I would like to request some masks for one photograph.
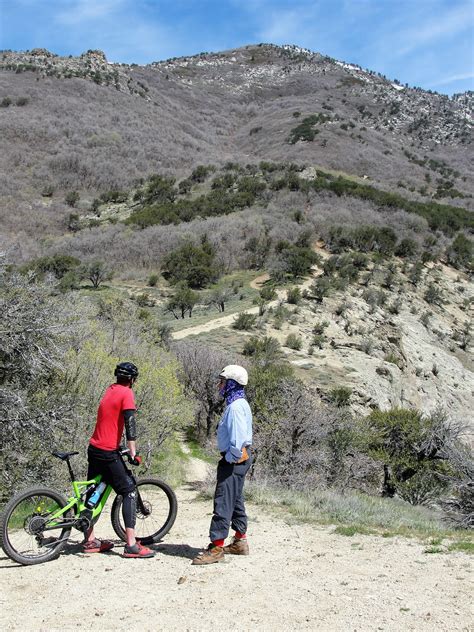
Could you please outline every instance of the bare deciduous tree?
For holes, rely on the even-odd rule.
[[[228,353],[196,343],[181,342],[172,347],[183,367],[183,379],[187,392],[193,396],[196,400],[195,422],[197,435],[201,439],[209,438],[217,425],[219,413],[223,411],[223,401],[218,392],[217,385],[219,372],[225,365],[232,364],[235,359]]]

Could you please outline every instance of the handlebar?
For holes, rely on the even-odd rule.
[[[122,456],[126,456],[129,464],[136,466],[140,465],[142,462],[142,460],[138,453],[136,454],[134,458],[131,457],[129,448],[120,448],[118,453]]]

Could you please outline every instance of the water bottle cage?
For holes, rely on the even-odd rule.
[[[99,502],[106,488],[106,484],[102,481],[97,485],[88,498],[85,503],[87,508],[91,509],[95,508]]]

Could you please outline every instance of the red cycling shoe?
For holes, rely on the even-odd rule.
[[[137,540],[135,545],[130,546],[125,544],[123,556],[125,558],[150,558],[155,556],[155,552],[152,550],[144,546]]]
[[[99,553],[106,552],[112,549],[114,545],[111,541],[105,540],[93,539],[95,540],[87,541],[82,543],[84,553]]]

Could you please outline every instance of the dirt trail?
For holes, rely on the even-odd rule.
[[[235,319],[237,314],[233,313],[228,315],[210,320],[203,324],[190,327],[172,333],[174,340],[179,340],[187,337],[191,335],[196,335],[224,327],[230,327]],[[268,307],[277,307],[280,302],[285,300],[287,295],[287,289],[278,289],[276,299],[268,303]],[[267,279],[269,275],[263,275],[254,279],[249,285],[257,289],[260,288],[263,281]],[[302,292],[309,288],[313,282],[315,276],[311,276],[298,286]],[[258,314],[259,310],[258,306],[243,310],[247,314]]]
[[[280,515],[277,519],[257,506],[248,505],[251,555],[247,557],[228,557],[225,562],[207,567],[191,567],[191,560],[206,543],[212,504],[200,500],[190,483],[178,490],[179,506],[178,518],[170,534],[156,548],[156,558],[149,560],[127,560],[120,557],[122,544],[116,540],[116,548],[111,553],[86,555],[80,552],[79,535],[57,561],[38,566],[19,567],[0,554],[0,629],[5,630],[140,630],[206,630],[220,628],[243,630],[393,631],[408,630],[447,631],[472,629],[470,561],[465,553],[426,555],[426,546],[413,540],[367,536],[346,537],[333,534],[333,528],[293,524]],[[103,537],[115,537],[105,515],[97,526],[97,534]],[[204,476],[208,467],[194,458],[189,478]]]

